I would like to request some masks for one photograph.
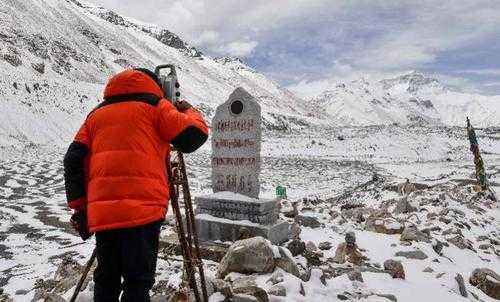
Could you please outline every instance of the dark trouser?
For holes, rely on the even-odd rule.
[[[94,302],[117,302],[121,291],[124,290],[120,301],[125,302],[133,301],[135,302],[150,301],[149,292],[154,283],[159,237],[161,222],[155,222],[147,225],[131,228],[97,232],[96,237],[97,258],[98,264],[94,274],[95,289],[94,290]],[[120,281],[123,276],[123,283]]]

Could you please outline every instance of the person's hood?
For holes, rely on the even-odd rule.
[[[111,97],[124,95],[137,94],[152,94],[161,98],[165,97],[161,88],[150,76],[143,72],[138,70],[132,69],[127,69],[117,74],[110,79],[107,84],[105,88],[104,95],[104,99]]]

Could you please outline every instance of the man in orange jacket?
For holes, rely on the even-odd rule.
[[[64,158],[65,187],[69,206],[76,211],[73,217],[87,217],[79,227],[81,233],[87,231],[96,234],[97,267],[94,274],[94,301],[117,301],[123,289],[121,301],[149,301],[149,291],[154,283],[160,226],[167,212],[169,193],[169,187],[166,171],[171,145],[182,152],[187,153],[195,151],[208,139],[208,128],[201,114],[185,101],[174,104],[164,98],[160,83],[155,74],[145,69],[130,69],[119,73],[110,79],[105,89],[103,102],[91,112],[77,133]]]

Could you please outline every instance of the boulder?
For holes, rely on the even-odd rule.
[[[293,239],[287,246],[288,250],[291,252],[294,257],[299,255],[303,254],[306,248],[306,244],[302,241],[299,239]]]
[[[297,277],[300,277],[300,274],[299,269],[292,256],[291,252],[285,248],[281,247],[276,247],[279,249],[280,257],[275,259],[276,267],[278,267],[291,274]]]
[[[269,302],[269,298],[267,292],[263,289],[259,287],[255,286],[246,286],[234,287],[234,284],[233,287],[233,292],[234,294],[232,300],[235,301],[246,301]],[[242,297],[247,299],[249,300],[241,300]]]
[[[13,299],[9,297],[10,296],[6,293],[4,293],[2,288],[0,288],[0,302],[13,302]]]
[[[468,293],[466,288],[465,285],[463,277],[461,274],[457,274],[455,277],[455,279],[457,282],[461,296],[466,297],[468,297]]]
[[[280,296],[285,297],[287,292],[285,287],[281,285],[275,285],[270,288],[269,287],[268,294],[271,295],[276,296]]]
[[[449,238],[446,240],[450,243],[461,249],[468,249],[473,251],[476,252],[471,241],[466,239],[463,236],[459,235],[454,236],[456,237]]]
[[[321,227],[321,223],[319,221],[317,217],[311,216],[301,215],[299,215],[296,217],[299,224],[305,227],[316,228],[317,228]]]
[[[217,275],[221,278],[223,278],[228,274],[232,272],[245,273],[268,273],[273,271],[276,265],[274,257],[273,247],[269,241],[262,237],[255,237],[238,241],[229,247],[228,251],[219,264]]]
[[[319,243],[318,248],[321,250],[330,250],[332,247],[332,243],[328,241],[324,241],[324,242]]]
[[[398,221],[391,217],[390,218],[388,213],[383,211],[378,211],[368,217],[365,223],[365,229],[369,231],[386,234],[401,234],[404,228],[402,224]]]
[[[275,285],[284,281],[284,276],[281,272],[277,271],[275,271],[272,275],[266,282],[267,283],[271,283],[269,284]]]
[[[361,265],[365,260],[369,259],[363,255],[358,249],[356,244],[349,244],[345,242],[338,245],[334,258],[334,262],[341,264],[345,263],[346,261],[355,265]]]
[[[355,233],[351,231],[352,232],[347,232],[345,235],[345,242],[348,244],[356,244],[356,240]]]
[[[231,301],[236,302],[259,302],[259,300],[255,297],[251,295],[243,294],[237,294],[232,297]]]
[[[82,266],[72,258],[67,256],[63,260],[56,271],[54,278],[56,282],[56,285],[54,291],[56,293],[64,293],[66,292],[77,284],[81,275],[83,270],[83,266]],[[88,274],[82,289],[86,288],[87,285],[91,278],[92,273]],[[56,297],[52,299],[57,299]]]
[[[299,224],[295,222],[295,223],[292,224],[290,228],[289,239],[294,240],[298,240],[300,239],[301,229]]]
[[[224,280],[220,279],[215,279],[211,280],[213,287],[215,291],[220,293],[226,297],[227,298],[233,297],[232,296],[233,294],[232,289],[230,284]]]
[[[430,273],[435,272],[433,271],[435,270],[430,267],[426,267],[423,271],[423,272]]]
[[[315,244],[311,241],[307,241],[306,244],[306,250],[310,252],[314,252],[318,250],[318,249]]]
[[[444,246],[443,243],[436,239],[433,239],[432,242],[432,247],[433,249],[438,255],[442,255],[442,251]]]
[[[405,273],[404,268],[401,262],[395,260],[389,259],[384,262],[384,269],[393,277],[391,278],[405,279]]]
[[[66,300],[62,297],[59,295],[55,293],[50,293],[44,298],[44,302],[66,302]]]
[[[322,264],[321,260],[320,259],[320,254],[317,252],[310,251],[306,250],[303,254],[303,255],[306,259],[309,266],[318,266]]]
[[[353,281],[364,282],[361,271],[356,269],[351,271],[347,274],[349,280]]]
[[[422,260],[427,259],[428,257],[425,253],[419,250],[414,250],[416,251],[400,251],[395,254],[395,256],[400,257],[405,257],[403,258]]]
[[[400,240],[403,241],[412,242],[410,241],[430,242],[430,239],[427,234],[424,233],[418,230],[418,228],[414,225],[409,225],[404,228],[404,229],[401,235]]]
[[[480,289],[487,295],[495,299],[500,300],[500,275],[493,271],[489,269],[485,268],[478,268],[473,271],[468,282],[472,285]]]
[[[396,207],[394,210],[394,214],[399,214],[415,212],[418,209],[409,203],[407,196],[404,197],[397,200]]]

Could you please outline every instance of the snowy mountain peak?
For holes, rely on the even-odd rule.
[[[402,75],[395,78],[387,79],[379,81],[382,83],[384,89],[391,89],[397,85],[401,85],[406,88],[409,93],[415,93],[423,89],[430,89],[436,92],[443,92],[447,90],[437,79],[430,77],[416,71],[414,71],[407,74]]]
[[[390,124],[394,123],[403,124],[462,125],[466,116],[473,116],[476,124],[486,126],[499,124],[500,108],[500,97],[489,97],[462,93],[450,90],[436,79],[417,72],[412,72],[392,78],[371,82],[364,77],[353,81],[338,83],[329,88],[313,99],[312,102],[324,110],[336,124],[347,125],[357,125]]]
[[[225,57],[220,57],[213,59],[217,62],[230,68],[235,71],[240,70],[246,70],[250,71],[255,72],[255,70],[246,64],[241,58],[233,56],[223,56]]]
[[[116,25],[127,28],[132,28],[136,30],[141,31],[151,36],[166,45],[177,49],[187,55],[194,57],[201,57],[203,53],[183,40],[177,35],[168,30],[152,24],[148,24],[129,18],[121,16],[113,11],[100,6],[94,6],[90,4],[84,4],[76,0],[66,0],[80,7],[104,20]]]
[[[219,104],[223,103],[235,88],[242,87],[260,100],[265,128],[287,130],[300,128],[318,121],[310,117],[310,109],[303,104],[303,100],[297,98],[262,74],[252,69],[236,58],[227,58],[217,62],[191,46],[174,33],[154,25],[143,23],[120,15],[112,11],[77,0],[38,0],[34,6],[23,0],[10,0],[3,4],[0,19],[0,97],[5,104],[0,121],[0,145],[22,145],[18,142],[41,144],[53,143],[60,144],[67,142],[86,115],[102,98],[103,85],[111,75],[126,68],[137,67],[153,68],[160,64],[170,63],[177,66],[182,96],[203,111],[209,120]]]

